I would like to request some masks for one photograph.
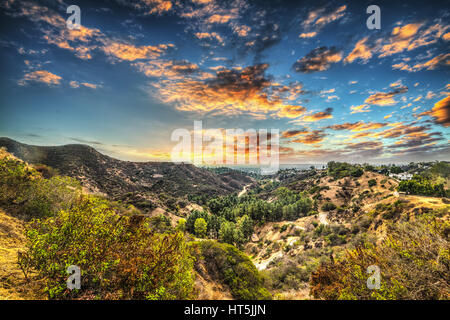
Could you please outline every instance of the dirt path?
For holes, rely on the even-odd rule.
[[[246,193],[247,191],[247,189],[251,184],[244,186],[242,191],[238,194],[238,197],[240,197]]]
[[[319,217],[319,222],[324,225],[328,225],[329,223],[327,219],[327,213],[319,213],[318,219]]]

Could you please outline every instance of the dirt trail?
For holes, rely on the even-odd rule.
[[[246,193],[247,192],[247,188],[250,187],[251,184],[247,184],[249,185],[244,186],[242,191],[240,191],[240,194],[239,192],[238,197],[240,197]]]
[[[328,225],[329,223],[327,219],[327,213],[319,213],[318,218],[319,218],[319,222],[324,225]]]

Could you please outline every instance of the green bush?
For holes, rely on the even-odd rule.
[[[204,263],[210,274],[216,273],[219,280],[228,285],[234,298],[246,300],[264,300],[271,299],[271,295],[264,286],[264,279],[248,257],[234,246],[210,240],[197,242],[196,245],[200,250],[199,257]]]
[[[207,225],[206,221],[202,218],[197,218],[194,225],[195,234],[199,237],[202,238],[206,236],[207,230]]]
[[[331,202],[326,202],[322,205],[321,209],[324,211],[331,211],[336,209],[337,208],[336,205]]]
[[[82,298],[89,299],[97,298],[104,299],[185,299],[193,297],[193,259],[182,234],[156,234],[149,226],[149,220],[145,219],[139,222],[126,216],[119,216],[112,210],[107,201],[90,197],[83,199],[80,203],[69,210],[63,210],[53,217],[33,220],[27,228],[27,251],[21,255],[20,264],[25,272],[37,271],[39,277],[46,281],[46,290],[50,299]],[[79,266],[81,270],[81,289],[69,291],[66,286],[67,268],[71,265]]]
[[[416,300],[433,300],[449,298],[448,270],[450,262],[450,253],[448,241],[449,223],[429,217],[422,217],[416,221],[390,225],[388,236],[381,244],[360,246],[354,250],[348,251],[341,259],[323,264],[311,276],[311,295],[316,298],[333,300],[340,299],[351,299],[364,300],[368,299],[393,300],[411,299]],[[371,290],[367,288],[367,280],[369,276],[366,269],[371,265],[379,266],[381,273],[380,290]]]
[[[20,212],[32,217],[42,217],[54,215],[60,210],[65,210],[75,205],[80,198],[81,194],[81,185],[76,179],[67,177],[53,176],[49,179],[45,179],[36,170],[25,163],[2,153],[0,156],[0,205],[8,208],[12,208],[16,207],[20,208]]]

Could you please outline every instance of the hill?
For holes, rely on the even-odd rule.
[[[74,144],[59,146],[37,146],[24,144],[8,138],[0,138],[0,147],[5,147],[7,151],[22,160],[32,164],[42,164],[57,170],[59,174],[75,178],[81,182],[83,186],[88,192],[103,194],[111,198],[128,202],[152,210],[159,206],[165,206],[172,210],[176,208],[178,198],[183,198],[199,196],[210,196],[228,194],[241,191],[243,187],[252,181],[250,177],[233,170],[220,174],[186,163],[176,164],[169,162],[135,162],[118,160],[100,153],[90,146],[78,144]]]

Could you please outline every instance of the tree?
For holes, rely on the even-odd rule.
[[[374,179],[370,179],[368,182],[368,186],[371,187],[375,186],[376,184],[377,186],[377,181]]]
[[[206,221],[202,218],[199,218],[195,220],[194,228],[195,232],[195,233],[198,237],[203,238],[206,236],[207,230],[207,225]]]
[[[179,218],[176,228],[177,231],[184,232],[186,229],[186,220],[182,218],[180,220]]]
[[[226,221],[222,223],[222,224],[219,231],[219,237],[220,241],[230,244],[234,244],[236,241],[236,227],[234,223],[232,222]]]
[[[186,220],[186,230],[191,233],[195,234],[195,226],[194,228],[195,221],[199,218],[203,218],[208,224],[209,220],[209,216],[207,212],[203,211],[201,211],[193,210]]]
[[[247,215],[244,215],[238,219],[238,227],[239,229],[242,233],[244,240],[246,240],[250,238],[250,237],[253,233],[253,223],[252,219]]]
[[[326,202],[322,205],[321,209],[324,211],[331,211],[336,209],[336,205],[331,202]]]

